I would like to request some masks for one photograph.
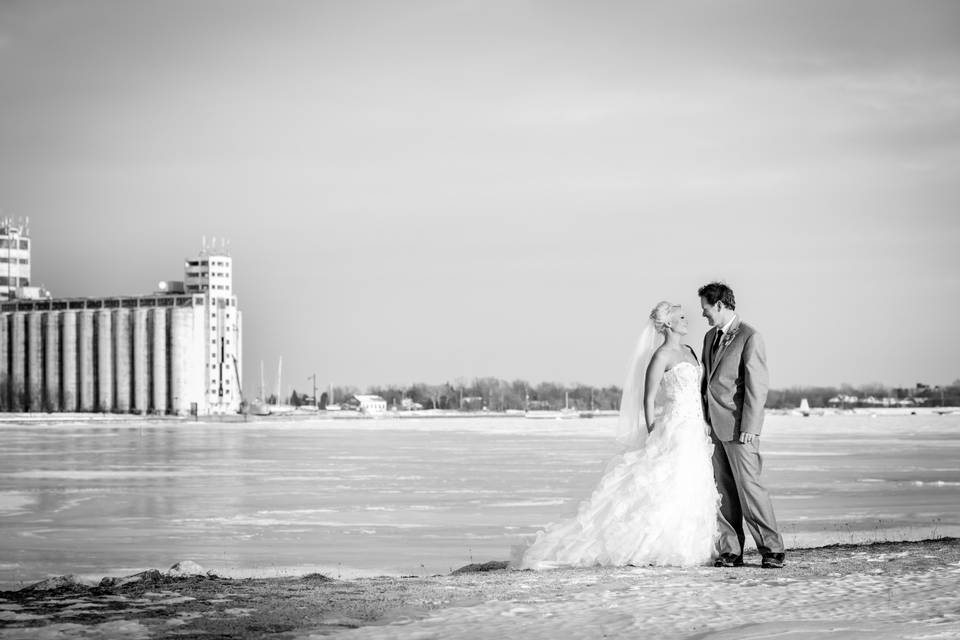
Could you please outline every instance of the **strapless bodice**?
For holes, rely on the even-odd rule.
[[[686,417],[701,420],[703,416],[700,392],[702,370],[699,365],[684,361],[679,363],[664,373],[656,401],[659,415],[665,418]]]

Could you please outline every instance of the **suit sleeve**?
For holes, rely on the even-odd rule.
[[[704,337],[703,345],[701,355],[701,363],[706,367],[707,357],[707,351],[708,345],[713,341],[709,339],[712,331],[707,331]]]
[[[740,431],[760,435],[762,427],[769,382],[764,341],[759,333],[753,333],[746,341],[743,352],[744,374],[744,397]]]

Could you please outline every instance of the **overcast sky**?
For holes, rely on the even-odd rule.
[[[0,211],[31,218],[35,280],[60,297],[150,293],[159,279],[182,279],[183,259],[198,253],[203,235],[230,238],[244,326],[245,383],[255,385],[259,361],[264,359],[270,385],[278,357],[284,357],[284,388],[308,389],[311,372],[325,385],[436,382],[480,376],[621,385],[628,356],[650,308],[663,298],[684,304],[693,318],[688,341],[699,348],[707,324],[699,316],[697,287],[720,278],[735,288],[740,314],[766,336],[772,386],[881,382],[893,385],[944,384],[960,377],[960,3],[919,1],[673,2],[389,1],[0,1]]]

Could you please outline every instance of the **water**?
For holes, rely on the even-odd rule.
[[[549,522],[571,514],[590,491],[614,449],[614,419],[540,420],[475,418],[224,424],[141,423],[64,425],[0,424],[0,589],[10,589],[53,575],[72,573],[93,577],[123,575],[188,559],[225,575],[275,576],[317,571],[340,576],[444,573],[468,563],[509,558],[511,546]],[[788,546],[881,539],[910,539],[960,534],[960,415],[883,417],[849,416],[810,417],[768,416],[763,438],[764,472]]]

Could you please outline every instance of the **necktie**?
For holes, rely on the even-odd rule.
[[[718,349],[722,339],[723,331],[718,329],[716,333],[715,338],[712,349],[715,354]]]

